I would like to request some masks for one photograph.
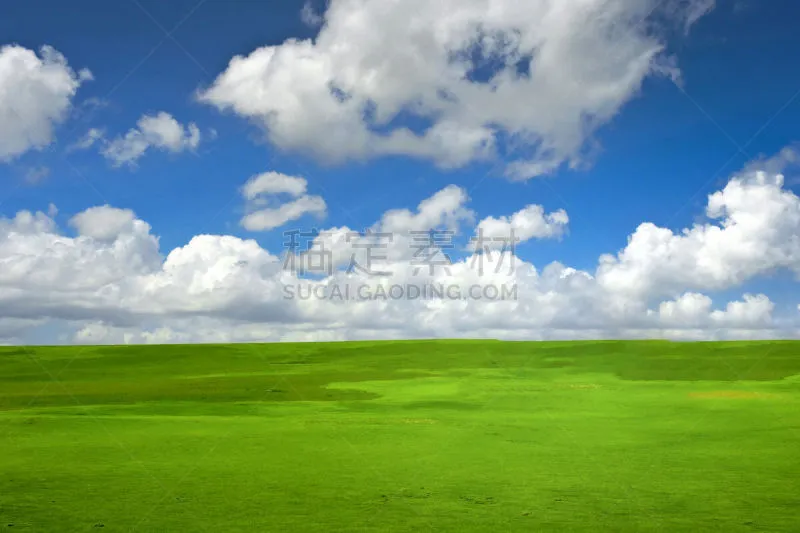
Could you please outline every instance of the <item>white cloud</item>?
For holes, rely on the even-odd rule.
[[[332,0],[323,16],[324,24],[315,40],[288,40],[281,45],[260,47],[247,56],[234,56],[227,68],[199,98],[205,102],[259,122],[267,129],[270,141],[282,149],[303,151],[329,162],[402,154],[432,160],[442,167],[457,167],[501,154],[509,163],[505,173],[516,180],[551,172],[562,164],[581,165],[593,147],[593,132],[613,118],[623,105],[637,94],[644,79],[654,75],[679,76],[674,60],[666,54],[661,23],[686,29],[713,7],[713,0],[544,0],[531,3],[512,0],[411,0],[400,2],[370,2],[363,0]],[[430,124],[421,130],[405,127],[410,123]]]
[[[772,321],[772,312],[775,306],[766,295],[761,294],[757,295],[745,294],[742,301],[728,302],[725,310],[712,310],[712,300],[706,295],[688,292],[673,300],[662,302],[657,313],[661,323],[671,328],[681,329],[704,328],[749,328],[768,327]]]
[[[674,300],[666,301],[661,303],[658,310],[658,316],[665,324],[671,327],[685,327],[694,325],[702,322],[708,319],[712,306],[712,302],[711,298],[703,294],[687,292]]]
[[[50,174],[50,169],[45,166],[37,166],[28,169],[25,173],[24,180],[29,185],[38,185],[42,183]]]
[[[688,31],[691,26],[701,18],[710,12],[714,8],[715,0],[698,0],[700,1],[693,2],[688,6],[685,17],[685,31]]]
[[[102,153],[113,165],[117,167],[127,164],[132,165],[151,148],[175,153],[196,149],[200,143],[201,137],[199,129],[194,123],[184,126],[168,113],[162,111],[155,115],[143,115],[137,123],[137,127],[131,129],[123,136],[118,137],[111,141],[103,148]],[[88,138],[83,140],[90,145],[95,143]]]
[[[326,212],[326,205],[323,199],[318,196],[303,196],[289,202],[282,204],[278,207],[261,209],[257,211],[247,214],[241,221],[242,226],[249,231],[263,231],[279,227],[290,221],[294,221],[307,214],[312,214],[323,217]]]
[[[492,337],[512,339],[658,337],[687,339],[800,337],[800,315],[775,316],[777,307],[765,294],[745,294],[731,302],[718,301],[717,290],[731,291],[772,270],[800,271],[795,239],[800,233],[800,199],[782,186],[782,175],[764,170],[775,162],[770,160],[735,174],[724,188],[708,196],[707,214],[718,217],[676,233],[650,224],[639,226],[622,252],[601,258],[595,271],[582,271],[555,262],[540,268],[518,257],[514,268],[497,269],[502,255],[497,250],[453,260],[448,269],[415,272],[419,265],[408,248],[407,233],[432,227],[460,229],[473,219],[464,190],[449,186],[412,209],[387,211],[370,229],[399,234],[369,267],[385,274],[375,277],[359,270],[345,271],[354,242],[346,242],[350,228],[333,228],[320,240],[331,252],[336,269],[315,282],[286,269],[282,255],[262,248],[256,241],[229,236],[199,235],[162,256],[150,226],[129,211],[102,206],[79,213],[69,220],[78,235],[66,236],[48,214],[23,211],[9,219],[0,219],[0,273],[0,339],[17,339],[35,323],[54,322],[70,328],[76,342],[149,342],[230,341],[428,337]],[[298,290],[321,285],[330,289],[336,286],[357,296],[361,286],[374,295],[393,286],[422,288],[431,283],[459,287],[464,294],[473,286],[516,287],[517,300],[417,298],[346,301],[299,296]],[[358,236],[354,243],[368,243],[370,236]],[[274,178],[270,184],[293,182]],[[513,216],[493,220],[515,221]],[[289,286],[296,297],[287,298]]]
[[[529,205],[509,217],[504,216],[497,218],[491,216],[481,220],[477,227],[474,243],[481,247],[491,246],[500,248],[510,245],[511,238],[520,243],[533,239],[559,238],[565,233],[569,220],[566,210],[561,209],[554,212],[545,214],[543,206],[537,205]]]
[[[290,221],[294,221],[307,214],[321,218],[325,216],[327,209],[325,201],[319,196],[306,195],[307,182],[304,178],[286,175],[275,172],[268,172],[252,177],[242,188],[242,194],[247,202],[249,212],[241,219],[240,224],[249,231],[264,231],[279,227]],[[271,207],[262,207],[266,204],[274,203],[281,194],[289,195],[293,200]]]
[[[437,247],[443,249],[437,260],[443,258],[442,254],[450,255],[453,244],[453,239],[463,225],[474,220],[474,212],[466,206],[470,198],[462,187],[449,185],[418,204],[415,210],[405,209],[395,209],[385,212],[379,221],[363,231],[344,226],[322,230],[312,242],[311,250],[298,255],[294,263],[298,271],[308,271],[311,264],[317,264],[319,254],[330,254],[331,264],[334,268],[350,266],[351,262],[357,267],[366,268],[369,262],[376,267],[373,271],[380,271],[381,256],[389,264],[419,261],[415,257],[426,251],[431,243],[430,231],[435,230],[434,240]]]
[[[248,200],[255,200],[259,195],[268,194],[279,194],[284,193],[296,197],[305,194],[307,187],[307,182],[304,178],[289,176],[275,172],[266,172],[250,179],[243,188],[243,195]]]
[[[788,269],[800,274],[800,202],[794,193],[783,187],[783,175],[752,169],[734,176],[722,190],[709,196],[706,214],[712,221],[685,229],[679,233],[648,223],[641,224],[630,237],[627,246],[615,256],[603,255],[597,274],[599,283],[610,291],[635,297],[648,294],[670,294],[681,289],[720,290],[739,285],[749,279],[781,269]]]
[[[774,305],[766,295],[761,294],[755,295],[749,294],[745,294],[742,301],[729,302],[724,312],[720,310],[712,312],[711,318],[715,323],[742,328],[762,326],[770,325]]]
[[[454,185],[450,185],[419,203],[416,214],[407,209],[390,210],[383,215],[380,224],[380,232],[401,233],[411,231],[425,231],[429,229],[443,227],[449,230],[455,230],[461,222],[470,220],[475,216],[473,212],[463,205],[468,201],[468,196],[465,190]]]
[[[66,119],[76,92],[83,82],[91,79],[91,74],[87,69],[76,73],[70,68],[65,57],[50,46],[43,46],[38,53],[17,45],[0,46],[0,162],[10,160],[32,149],[42,149],[53,142],[55,127]]]
[[[315,11],[313,7],[309,1],[306,1],[303,5],[301,12],[301,20],[308,26],[312,27],[316,27],[322,24],[323,18],[317,13]]]
[[[73,238],[62,234],[49,214],[21,211],[12,219],[0,218],[0,277],[0,306],[10,317],[29,318],[48,313],[50,308],[56,308],[59,316],[80,316],[99,301],[115,297],[130,279],[159,268],[161,260],[158,250],[158,240],[150,234],[150,226],[141,220],[134,220],[129,224],[120,224],[121,216],[117,216],[116,229],[120,232],[113,237],[95,224],[104,220],[114,222],[114,215],[108,216],[112,208],[97,208],[75,216],[72,220],[80,234]],[[118,314],[125,302],[121,301],[109,307]],[[51,205],[50,213],[55,214],[55,208]]]
[[[83,150],[89,149],[96,144],[96,143],[105,139],[105,130],[100,128],[90,128],[85,135],[73,144],[68,147],[68,151]]]
[[[74,216],[70,221],[70,225],[76,228],[79,235],[106,241],[115,239],[123,233],[130,233],[133,229],[135,218],[133,211],[126,209],[120,209],[106,205],[90,208]]]

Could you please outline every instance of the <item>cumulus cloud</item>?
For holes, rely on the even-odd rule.
[[[90,308],[106,298],[114,298],[131,279],[157,269],[161,263],[157,239],[150,234],[150,226],[137,218],[128,225],[117,225],[119,232],[114,238],[92,223],[98,221],[97,210],[85,216],[78,215],[73,221],[80,231],[77,237],[66,236],[60,231],[52,217],[56,210],[52,206],[49,213],[21,211],[12,219],[0,218],[0,262],[4,266],[0,271],[0,306],[8,318],[41,318],[53,312],[60,317],[93,316]],[[115,315],[126,312],[116,309],[125,303],[121,301],[106,310]]]
[[[308,272],[313,264],[318,264],[320,255],[329,258],[329,266],[374,271],[380,271],[380,267],[396,263],[409,263],[421,261],[420,257],[430,253],[432,247],[439,249],[439,259],[448,257],[454,247],[454,238],[462,226],[473,221],[475,213],[467,206],[469,198],[464,188],[453,185],[449,185],[418,204],[415,209],[393,209],[385,212],[379,220],[367,228],[350,228],[346,226],[324,229],[308,244],[308,250],[300,253],[292,261],[292,265],[300,272]]]
[[[135,221],[134,212],[128,209],[120,209],[106,205],[90,208],[74,216],[70,221],[70,225],[74,227],[80,235],[103,241],[113,240],[118,236],[132,231]]]
[[[91,79],[91,73],[85,69],[77,73],[69,66],[65,57],[51,46],[43,46],[38,52],[16,45],[0,46],[0,162],[8,161],[32,149],[42,149],[53,142],[55,127],[65,120],[72,105],[72,101],[82,83]]]
[[[245,198],[252,201],[257,199],[260,195],[271,194],[279,194],[284,193],[296,197],[303,195],[307,189],[307,180],[300,177],[289,176],[275,172],[266,172],[250,179],[243,188],[242,193]]]
[[[749,279],[784,268],[800,274],[800,203],[794,193],[783,187],[784,176],[753,168],[733,177],[723,189],[710,195],[706,210],[710,222],[693,226],[677,233],[650,223],[641,224],[630,237],[627,246],[616,255],[603,255],[597,272],[598,282],[610,291],[636,298],[649,294],[669,294],[681,289],[722,290],[740,284]]]
[[[131,129],[123,136],[118,137],[112,140],[103,148],[102,153],[115,167],[135,164],[150,148],[176,153],[196,149],[200,143],[201,135],[199,128],[193,123],[184,126],[168,113],[162,111],[154,115],[145,115],[140,118],[136,127]],[[90,146],[102,136],[98,130],[91,130],[82,141],[82,145]]]
[[[674,60],[666,51],[665,28],[688,28],[713,7],[713,0],[546,0],[526,3],[513,0],[461,0],[382,2],[359,0],[332,0],[323,15],[324,25],[314,40],[288,40],[280,45],[259,47],[247,56],[236,56],[209,88],[199,93],[200,100],[256,121],[267,129],[269,140],[282,149],[307,152],[329,163],[398,153],[431,160],[445,169],[501,155],[507,163],[506,174],[513,179],[526,179],[553,171],[565,163],[575,167],[582,164],[593,149],[593,132],[613,118],[623,105],[637,94],[644,79],[654,75],[680,76]]]
[[[263,231],[279,227],[290,221],[297,220],[302,216],[307,214],[324,215],[326,211],[326,205],[323,199],[318,196],[303,196],[274,208],[266,208],[247,214],[241,221],[242,226],[249,231]]]
[[[221,235],[200,235],[163,255],[149,225],[127,210],[102,205],[72,216],[73,237],[60,230],[50,214],[23,211],[0,221],[0,307],[3,311],[0,339],[17,339],[35,323],[62,324],[74,342],[205,342],[430,337],[488,337],[514,339],[667,337],[677,339],[800,337],[800,315],[776,316],[776,307],[766,294],[745,293],[731,301],[717,301],[720,290],[731,292],[750,280],[777,270],[800,272],[796,235],[800,235],[800,199],[786,188],[771,159],[732,175],[726,186],[708,197],[706,222],[675,232],[648,223],[636,228],[624,250],[603,256],[594,270],[580,270],[555,262],[539,268],[520,257],[509,257],[498,249],[456,257],[432,271],[420,267],[417,255],[408,249],[408,234],[437,227],[469,238],[477,227],[464,190],[448,186],[413,208],[388,211],[368,230],[399,235],[392,240],[343,227],[332,228],[315,239],[317,249],[331,251],[332,271],[313,278],[290,267],[287,254],[265,250],[256,241]],[[268,179],[256,176],[246,187],[256,199],[260,193],[304,194],[299,182],[279,174]],[[357,260],[373,272],[349,268],[353,252],[365,253],[364,244],[383,244],[369,263],[357,255]],[[411,298],[410,286],[424,291],[431,286],[455,287],[459,293],[434,296]],[[528,221],[532,213],[546,219],[544,212],[529,206],[520,211]],[[516,215],[495,214],[492,219],[513,225]],[[406,290],[406,298],[392,299],[392,286]],[[505,289],[507,298],[495,297]]]
[[[290,176],[275,172],[268,172],[252,177],[242,188],[242,194],[247,202],[249,212],[241,219],[240,224],[249,231],[263,231],[273,229],[308,214],[321,218],[325,216],[327,208],[325,201],[319,196],[305,194],[307,189],[307,180],[300,177]],[[270,205],[279,201],[282,194],[288,195],[293,200],[275,205]]]
[[[569,220],[567,213],[562,209],[546,214],[543,207],[539,205],[529,205],[509,217],[503,216],[497,218],[489,216],[478,223],[474,244],[481,248],[488,246],[498,247],[509,246],[512,238],[515,242],[520,243],[533,239],[559,238],[565,233]]]
[[[339,267],[354,264],[360,266],[372,263],[376,266],[380,265],[379,257],[385,257],[386,266],[398,262],[418,263],[435,249],[439,260],[447,260],[455,254],[456,242],[464,227],[474,223],[476,213],[468,206],[470,199],[466,190],[455,185],[449,185],[418,204],[415,209],[395,209],[385,212],[380,220],[363,231],[345,226],[324,230],[312,241],[310,251],[297,257],[298,264],[307,269],[309,261],[313,261],[321,253],[330,253],[332,265]],[[541,205],[530,205],[510,216],[488,217],[480,221],[475,229],[475,234],[470,240],[470,250],[478,252],[509,248],[512,235],[517,243],[535,238],[554,238],[563,235],[569,218],[563,209],[546,215]]]
[[[664,325],[673,328],[741,328],[768,327],[772,320],[772,312],[775,306],[766,295],[760,294],[756,295],[745,294],[742,300],[729,302],[724,310],[712,310],[713,303],[711,298],[703,294],[687,292],[676,299],[662,302],[659,306],[657,313],[660,320]]]
[[[462,221],[471,219],[475,214],[465,206],[468,196],[465,190],[454,185],[449,185],[429,198],[422,201],[417,207],[416,213],[406,209],[390,210],[384,214],[380,222],[379,229],[384,232],[401,233],[413,230],[425,230],[432,228],[444,227],[453,231]]]

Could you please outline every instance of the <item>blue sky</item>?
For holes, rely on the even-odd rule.
[[[258,140],[261,132],[237,118],[223,116],[191,98],[198,88],[207,86],[235,54],[246,54],[258,46],[281,43],[288,38],[309,38],[315,31],[302,23],[297,2],[207,1],[174,32],[175,43],[133,2],[80,1],[81,10],[56,1],[8,2],[0,27],[4,40],[36,48],[47,42],[67,56],[73,66],[90,68],[96,80],[81,88],[81,100],[106,99],[108,105],[58,130],[58,145],[68,146],[95,124],[124,133],[143,113],[166,109],[182,122],[192,120],[219,131],[219,138],[201,150],[197,157],[177,158],[159,154],[141,162],[137,171],[111,171],[97,154],[69,158],[98,191],[81,182],[54,146],[51,154],[32,153],[15,165],[0,167],[4,179],[12,184],[27,165],[49,165],[50,177],[37,187],[19,190],[4,202],[6,212],[45,207],[53,201],[68,214],[102,201],[131,207],[158,229],[167,248],[182,244],[198,225],[208,223],[207,232],[236,232],[236,205],[225,205],[247,178],[268,168],[302,175],[328,193],[332,217],[353,225],[342,209],[359,209],[355,220],[368,225],[388,208],[412,205],[447,183],[474,184],[488,172],[485,166],[442,173],[428,164],[394,158],[369,164],[323,168],[302,157],[280,153]],[[574,217],[570,237],[574,246],[562,251],[577,254],[561,260],[589,267],[602,252],[623,246],[622,238],[644,219],[678,228],[692,221],[709,193],[746,160],[732,141],[744,145],[800,88],[800,72],[792,52],[800,46],[790,13],[800,11],[793,2],[775,1],[768,6],[748,5],[737,10],[724,3],[675,45],[688,97],[666,79],[648,80],[640,94],[597,136],[604,150],[592,168],[584,171],[561,170],[546,180],[519,185],[496,180],[472,193],[476,211],[489,215],[516,209],[529,199],[552,207],[571,207],[575,215],[592,212],[585,225]],[[795,139],[800,103],[795,100],[745,150],[751,155],[771,154]],[[168,2],[140,2],[168,32],[196,6],[196,0]],[[714,181],[713,176],[731,156],[732,160]],[[221,212],[209,223],[208,212]]]
[[[40,0],[6,0],[0,18],[0,44],[16,44],[34,51],[48,44],[64,55],[73,69],[89,68],[94,79],[82,83],[72,102],[69,118],[57,124],[53,141],[43,150],[30,150],[0,165],[0,214],[11,218],[19,210],[46,211],[52,202],[59,209],[54,221],[70,235],[69,219],[89,207],[106,204],[133,211],[159,236],[161,254],[184,245],[196,234],[222,234],[256,240],[265,248],[278,253],[286,227],[368,227],[389,209],[410,208],[452,183],[466,190],[477,220],[511,214],[533,203],[549,212],[564,208],[569,214],[569,232],[561,239],[532,240],[520,245],[519,256],[540,267],[554,261],[592,272],[601,254],[619,252],[640,223],[648,222],[677,231],[707,219],[702,217],[708,194],[723,188],[733,172],[759,156],[771,156],[798,139],[800,74],[796,57],[800,39],[795,28],[800,6],[789,0],[758,1],[719,1],[686,32],[676,25],[662,39],[680,71],[680,86],[667,76],[646,76],[641,85],[593,135],[599,149],[580,170],[562,165],[548,174],[517,182],[502,177],[503,161],[475,162],[444,170],[429,160],[393,154],[329,165],[312,156],[276,146],[256,121],[198,101],[197,92],[208,89],[236,55],[247,55],[260,47],[280,45],[288,39],[313,39],[319,30],[301,20],[301,4],[295,1],[179,0],[164,2],[149,0],[111,2],[84,0],[70,3]],[[166,111],[182,124],[195,123],[204,137],[196,149],[179,153],[151,150],[131,166],[115,168],[96,150],[69,150],[92,128],[103,128],[108,138],[124,135],[143,115]],[[246,231],[239,223],[246,209],[239,190],[250,177],[269,171],[306,178],[309,194],[322,196],[328,208],[324,221],[308,216],[269,231]],[[766,292],[782,311],[796,310],[796,284],[790,274],[756,277],[729,289],[704,291],[730,300],[750,291]],[[800,184],[788,176],[785,189],[796,192]],[[47,174],[32,184],[25,179],[33,173]],[[317,1],[310,6],[321,15],[326,5]]]

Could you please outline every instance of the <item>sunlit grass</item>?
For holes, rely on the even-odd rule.
[[[105,531],[755,531],[797,531],[800,500],[800,343],[675,343],[661,342],[505,343],[489,341],[428,341],[371,343],[0,349],[0,528],[36,531],[82,531],[102,526]]]

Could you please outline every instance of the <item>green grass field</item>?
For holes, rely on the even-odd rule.
[[[800,342],[709,343],[631,342],[518,343],[490,341],[402,342],[201,346],[0,348],[0,527],[10,531],[266,531],[286,532],[487,531],[800,531]]]

